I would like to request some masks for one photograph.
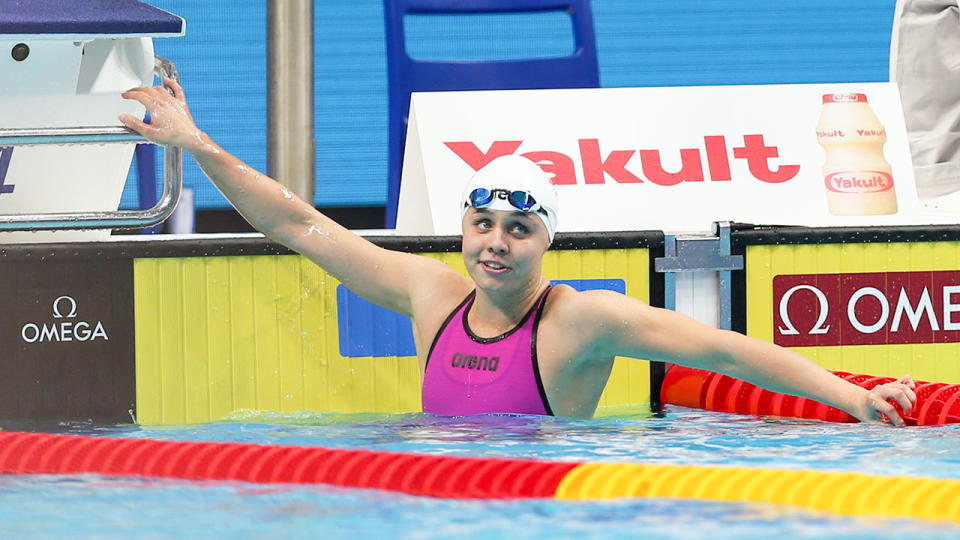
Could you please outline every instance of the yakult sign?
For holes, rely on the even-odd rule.
[[[673,186],[682,182],[731,181],[730,153],[724,135],[708,135],[703,137],[704,152],[697,148],[679,148],[680,168],[676,171],[667,171],[664,166],[660,148],[612,150],[605,154],[601,153],[598,139],[577,139],[579,167],[575,166],[573,158],[561,152],[545,150],[527,152],[519,154],[538,163],[547,172],[553,174],[553,183],[558,186],[581,184],[604,184],[608,179],[617,183],[638,183],[649,182],[661,186]],[[747,134],[742,137],[743,145],[733,148],[732,158],[745,160],[754,179],[770,183],[780,183],[793,179],[801,168],[797,165],[771,165],[769,159],[778,157],[779,153],[777,146],[767,146],[762,134]],[[472,141],[449,141],[443,143],[475,171],[497,157],[515,153],[524,141],[494,141],[486,152],[482,152]],[[627,168],[627,164],[637,154],[642,175]],[[708,179],[704,173],[704,153],[709,171]],[[577,177],[577,170],[582,171],[582,177]]]
[[[787,347],[960,342],[960,271],[931,271],[925,272],[909,272],[779,275],[773,281],[774,342]]]
[[[460,191],[472,174],[492,159],[507,154],[522,155],[538,163],[557,185],[561,208],[559,230],[580,232],[622,230],[707,231],[714,221],[728,220],[775,224],[819,225],[910,224],[947,222],[948,217],[925,215],[917,199],[898,91],[892,83],[869,83],[852,85],[795,85],[416,93],[412,97],[398,214],[399,234],[460,234]],[[896,185],[897,211],[889,215],[833,215],[828,207],[828,190],[824,172],[825,154],[817,132],[824,94],[865,93],[885,128],[883,151]],[[861,190],[861,186],[839,182],[836,189]],[[839,180],[846,173],[829,170]]]

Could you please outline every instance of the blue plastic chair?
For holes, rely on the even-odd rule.
[[[394,228],[396,224],[403,156],[411,91],[494,90],[550,88],[586,88],[599,87],[599,75],[595,40],[589,0],[385,0],[386,40],[389,87],[389,125],[388,188],[385,227]],[[574,53],[568,57],[489,61],[418,61],[411,58],[406,51],[403,19],[405,14],[461,14],[539,12],[566,11],[572,18],[575,43]]]

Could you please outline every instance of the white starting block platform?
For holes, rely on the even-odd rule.
[[[135,0],[22,0],[0,4],[0,129],[25,133],[53,131],[59,128],[80,128],[85,132],[118,131],[120,112],[142,117],[144,110],[141,104],[119,97],[128,88],[153,84],[156,62],[152,38],[184,35],[184,19]],[[130,136],[123,144],[106,144],[110,140],[89,136],[62,139],[64,144],[28,144],[29,138],[0,138],[0,216],[71,215],[81,213],[116,213],[137,142]],[[77,227],[51,227],[49,222],[36,221],[36,226],[19,227],[28,231],[6,232],[18,227],[0,227],[0,243],[57,241],[102,240],[111,234],[109,227],[96,230],[40,230]],[[78,225],[102,227],[88,220]]]

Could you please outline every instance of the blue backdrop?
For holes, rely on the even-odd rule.
[[[888,79],[888,53],[895,0],[780,0],[772,3],[753,0],[674,0],[668,3],[639,0],[592,0],[602,87],[884,81]],[[382,0],[324,1],[314,3],[315,60],[316,206],[369,206],[386,204],[387,89]],[[258,169],[266,169],[266,1],[238,0],[228,3],[187,0],[146,0],[187,19],[186,37],[155,39],[156,52],[177,64],[198,124],[228,150]],[[526,17],[488,15],[478,16],[411,17],[407,21],[409,50],[416,57],[476,59],[568,54],[572,47],[568,17],[558,14],[543,14]],[[189,157],[184,164],[185,184],[195,190],[197,208],[224,208],[229,206]],[[132,209],[137,202],[136,182],[128,182],[121,205]]]

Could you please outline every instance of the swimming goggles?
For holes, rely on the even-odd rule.
[[[525,212],[543,212],[542,208],[532,195],[526,191],[518,190],[511,191],[502,189],[475,188],[469,195],[465,205],[480,209],[488,207],[497,199],[508,201],[510,205],[519,210]]]

